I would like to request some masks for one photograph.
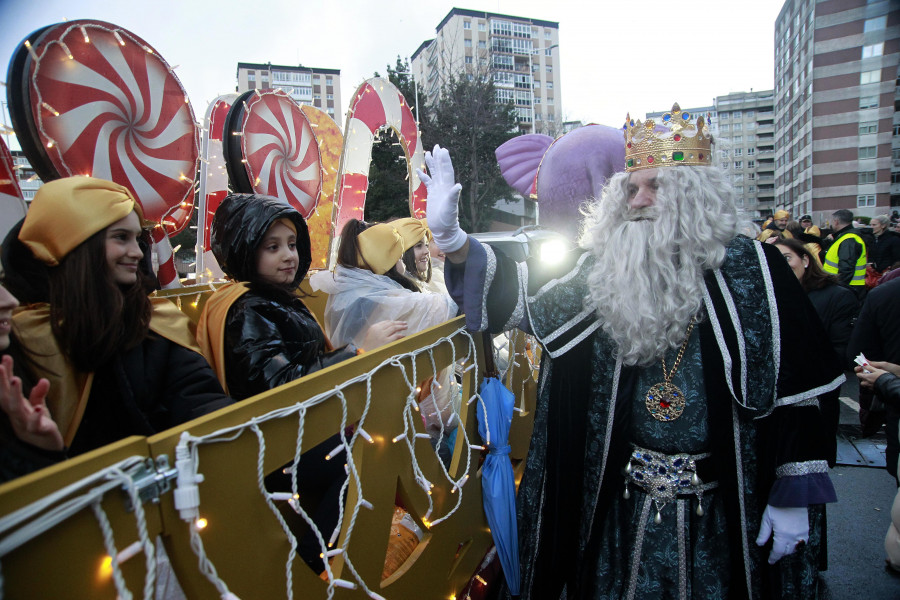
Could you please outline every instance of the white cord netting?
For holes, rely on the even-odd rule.
[[[415,484],[426,494],[427,508],[422,518],[430,530],[450,518],[462,505],[464,485],[472,474],[471,451],[484,449],[470,440],[465,427],[454,426],[461,440],[465,464],[454,479],[443,460],[434,456],[442,481],[430,482],[419,462],[423,452],[436,453],[446,435],[443,419],[438,419],[437,445],[415,444],[417,437],[432,437],[421,432],[423,416],[419,412],[419,385],[430,376],[431,397],[440,386],[434,352],[440,345],[449,344],[451,369],[463,376],[478,365],[476,343],[463,327],[427,345],[386,359],[370,371],[345,381],[307,400],[257,416],[244,423],[200,436],[183,433],[175,452],[178,480],[174,495],[182,519],[188,523],[191,547],[198,560],[198,569],[215,587],[224,600],[236,599],[206,553],[200,529],[197,525],[200,503],[197,485],[201,480],[199,449],[205,445],[234,441],[246,431],[256,436],[258,449],[255,474],[260,494],[281,527],[290,545],[285,561],[286,596],[293,600],[293,565],[298,555],[298,543],[276,502],[285,500],[314,534],[320,548],[327,578],[327,598],[332,598],[337,587],[360,589],[373,599],[384,599],[375,590],[380,582],[366,582],[355,567],[349,550],[361,508],[371,509],[354,456],[354,449],[361,438],[366,442],[372,441],[365,429],[366,420],[373,403],[373,378],[384,369],[397,369],[408,389],[401,417],[402,429],[391,441],[406,447]],[[107,554],[111,557],[112,579],[119,597],[126,600],[134,596],[127,588],[119,563],[123,556],[144,552],[146,568],[143,596],[145,600],[153,600],[156,574],[155,552],[133,475],[146,459],[142,457],[132,457],[74,483],[0,519],[0,564],[6,555],[65,521],[84,509],[90,508],[98,522]],[[304,429],[309,409],[327,402],[339,402],[341,410],[340,444],[331,454],[346,452],[346,477],[339,498],[339,517],[334,531],[320,531],[313,519],[299,503],[297,468],[290,468],[290,493],[267,491],[264,481],[265,475],[266,439],[261,425],[270,421],[293,418],[296,422],[296,439],[292,465],[298,464],[304,451]],[[111,490],[124,490],[131,500],[139,539],[119,550],[112,527],[100,503]],[[350,386],[365,384],[365,403],[358,419],[351,424],[345,392]],[[459,424],[459,413],[476,400],[481,404],[479,410],[486,410],[474,380],[471,397],[461,403],[459,393],[450,394],[455,422]],[[446,486],[455,497],[436,518],[431,491],[435,484]],[[336,578],[328,558],[343,554],[344,572],[343,578]],[[426,357],[429,372],[424,378],[417,370],[417,357]],[[457,346],[460,338],[464,340],[465,356],[458,356]],[[3,596],[3,575],[0,566],[0,600]],[[356,493],[348,497],[347,490],[351,484]],[[512,368],[516,355],[512,355],[508,369]],[[346,534],[337,544],[342,527]]]
[[[430,493],[435,484],[427,478],[420,463],[420,453],[429,452],[436,454],[447,433],[442,419],[438,419],[437,445],[415,444],[416,438],[432,436],[421,432],[423,419],[417,399],[421,389],[419,383],[430,375],[431,398],[441,386],[434,350],[443,344],[450,344],[450,366],[471,364],[467,371],[477,365],[477,350],[474,340],[463,328],[413,351],[388,358],[368,372],[341,382],[332,388],[304,401],[257,416],[243,423],[200,436],[183,433],[176,450],[176,464],[179,470],[179,489],[192,501],[177,507],[191,529],[192,548],[197,556],[199,569],[225,599],[235,597],[207,554],[200,534],[194,524],[200,513],[200,503],[196,485],[201,479],[199,450],[203,445],[234,441],[246,431],[257,438],[256,482],[260,493],[281,527],[290,544],[285,563],[286,597],[293,600],[293,564],[298,555],[298,543],[276,502],[285,501],[313,532],[321,551],[327,583],[327,598],[332,598],[336,588],[360,589],[372,599],[384,599],[363,578],[354,564],[350,549],[358,516],[362,508],[371,509],[354,456],[354,449],[359,441],[370,442],[371,438],[365,430],[366,420],[373,403],[373,378],[384,369],[398,369],[408,390],[402,416],[403,429],[391,441],[404,445],[408,453],[414,482],[426,495],[428,507],[422,518],[430,530],[450,518],[462,506],[463,488],[472,471],[471,453],[484,447],[471,442],[464,427],[456,427],[457,435],[462,436],[465,467],[455,479],[441,459],[435,456],[443,482],[455,497],[455,502],[444,513],[432,518],[435,507]],[[339,496],[337,526],[331,531],[321,531],[299,502],[297,466],[301,459],[307,410],[327,402],[338,402],[340,407],[339,444],[328,456],[345,453],[347,475]],[[265,485],[266,438],[261,426],[269,421],[296,418],[297,430],[293,461],[284,471],[291,475],[290,492],[269,491]],[[345,393],[350,386],[365,384],[365,402],[358,420],[351,423]],[[454,393],[449,395],[454,404],[455,422],[459,422],[459,412],[476,399],[485,411],[483,401],[473,385],[473,393],[466,403],[458,402]],[[328,558],[343,554],[344,576],[337,579]],[[423,354],[427,359],[429,373],[424,378],[417,370],[417,358]],[[461,358],[453,341],[463,337],[467,353]],[[351,484],[356,492],[354,501],[349,501],[348,490]],[[338,543],[342,529],[345,533]]]

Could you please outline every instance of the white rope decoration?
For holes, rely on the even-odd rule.
[[[462,505],[462,489],[468,479],[471,466],[471,451],[484,449],[471,443],[464,427],[457,427],[465,442],[466,463],[464,471],[458,479],[453,478],[439,457],[437,462],[452,493],[457,495],[456,503],[447,513],[434,520],[430,518],[434,508],[431,492],[434,484],[427,479],[418,461],[415,442],[418,437],[430,437],[428,433],[416,433],[416,413],[420,412],[416,400],[417,376],[416,358],[427,352],[432,371],[431,394],[434,405],[434,390],[440,387],[433,350],[445,342],[451,345],[451,369],[458,359],[453,337],[464,336],[467,341],[467,353],[461,364],[472,361],[472,365],[461,372],[466,372],[477,365],[477,350],[473,338],[462,328],[412,352],[390,357],[368,372],[340,383],[333,388],[304,401],[255,417],[249,421],[202,436],[183,433],[176,449],[176,466],[179,473],[175,499],[176,509],[191,528],[191,546],[198,558],[200,570],[217,589],[223,599],[236,599],[218,573],[206,554],[201,537],[194,524],[199,515],[199,493],[196,485],[204,479],[199,472],[199,450],[200,445],[234,441],[246,430],[252,431],[258,439],[257,480],[260,492],[281,526],[290,543],[286,566],[287,598],[293,600],[292,567],[297,555],[297,541],[274,502],[285,500],[313,531],[319,544],[328,581],[327,598],[332,599],[336,588],[355,589],[359,588],[374,600],[385,600],[382,596],[369,588],[355,567],[348,551],[360,508],[373,508],[365,498],[361,478],[351,454],[359,438],[372,443],[372,438],[365,430],[365,422],[372,404],[372,379],[381,369],[391,367],[399,369],[408,388],[408,393],[402,416],[405,429],[391,441],[405,442],[410,458],[414,481],[427,495],[428,509],[422,519],[428,528],[434,527],[452,516]],[[340,444],[329,455],[332,459],[345,452],[347,461],[345,467],[347,474],[339,498],[339,520],[327,541],[298,501],[297,469],[301,456],[306,411],[315,406],[334,400],[341,402]],[[264,463],[266,444],[260,425],[269,421],[290,417],[295,414],[298,419],[297,439],[293,463],[284,470],[291,473],[291,493],[268,492],[264,484]],[[352,435],[347,440],[348,404],[344,392],[349,387],[362,382],[366,384],[366,402]],[[345,518],[345,497],[352,478],[358,497],[352,508],[342,546],[335,547]],[[336,579],[328,559],[341,553],[350,579]],[[486,409],[476,387],[466,405],[476,400]],[[443,419],[441,423],[438,445],[445,435]],[[410,358],[411,374],[404,361]]]

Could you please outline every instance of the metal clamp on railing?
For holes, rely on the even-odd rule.
[[[168,455],[160,455],[155,461],[151,458],[147,458],[129,472],[142,502],[149,502],[158,503],[161,495],[171,490],[171,483],[177,476],[177,470],[169,466]],[[131,513],[134,509],[130,497],[126,497],[126,509]]]

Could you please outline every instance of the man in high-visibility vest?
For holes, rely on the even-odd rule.
[[[866,292],[865,279],[867,256],[865,243],[856,230],[852,227],[853,213],[846,209],[839,209],[832,214],[833,242],[826,253],[823,268],[827,272],[837,276],[841,285],[848,287],[856,294],[860,302],[864,299]]]

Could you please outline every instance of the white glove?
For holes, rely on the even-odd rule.
[[[756,541],[758,546],[763,546],[774,532],[773,545],[768,560],[768,564],[773,564],[785,556],[793,553],[801,543],[805,544],[809,538],[809,529],[808,510],[804,507],[794,507],[784,508],[767,505],[763,514],[759,534]]]
[[[426,214],[429,228],[438,247],[445,253],[459,250],[465,243],[468,238],[459,226],[458,215],[458,206],[461,184],[455,183],[455,177],[451,159],[447,150],[435,145],[433,152],[425,152],[425,160],[430,176],[425,174],[421,169],[417,171],[419,177],[426,186],[427,192]]]

